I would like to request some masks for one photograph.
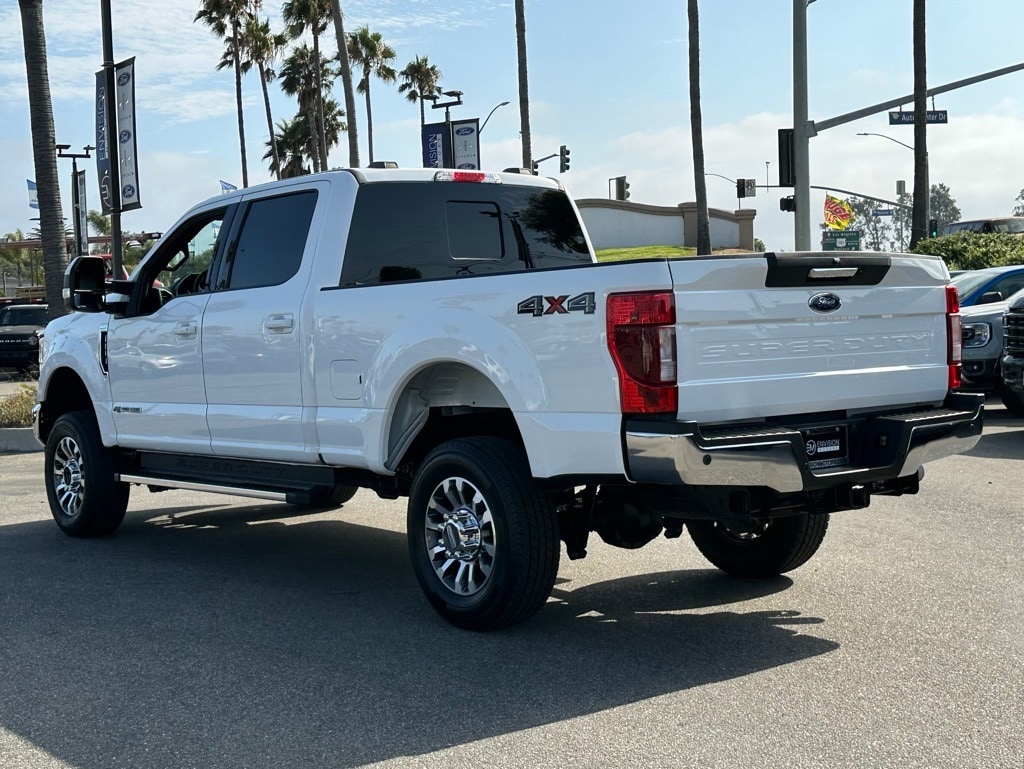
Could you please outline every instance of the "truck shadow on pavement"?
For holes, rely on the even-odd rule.
[[[0,542],[0,725],[61,760],[78,767],[345,767],[423,754],[746,675],[830,652],[839,645],[804,633],[822,620],[792,611],[744,611],[726,606],[786,590],[789,578],[747,583],[704,569],[626,577],[580,587],[561,579],[551,601],[534,620],[501,633],[479,634],[451,629],[426,606],[408,564],[405,536],[392,531],[315,517],[287,520],[282,505],[224,509],[167,508],[130,513],[118,535],[102,540],[70,540],[48,521],[5,526]]]

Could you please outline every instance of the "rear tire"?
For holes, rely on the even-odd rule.
[[[117,530],[124,518],[128,504],[130,485],[115,480],[114,452],[102,444],[94,414],[81,411],[67,414],[57,420],[48,437],[45,450],[46,492],[51,512],[58,526],[69,536],[80,537],[106,536]]]
[[[753,532],[743,532],[730,529],[726,523],[717,521],[689,521],[687,525],[691,538],[700,552],[716,567],[732,575],[742,577],[772,577],[795,569],[807,562],[817,551],[824,538],[829,522],[828,514],[803,514],[772,519],[764,528]]]
[[[465,629],[488,630],[509,626],[528,619],[541,608],[551,593],[558,570],[560,547],[556,515],[550,498],[534,483],[521,448],[503,439],[484,437],[448,441],[427,455],[414,478],[408,505],[408,543],[413,568],[423,592],[436,611],[451,624]]]
[[[1004,386],[1000,388],[1000,397],[1006,409],[1014,415],[1020,417],[1024,417],[1024,393],[1019,393]]]

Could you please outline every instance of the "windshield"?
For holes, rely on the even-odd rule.
[[[43,326],[47,325],[47,309],[44,307],[6,307],[0,309],[0,326],[22,326],[26,325]]]
[[[995,232],[1006,233],[1016,233],[1014,234],[1024,233],[1024,219],[1007,219],[1003,220],[997,220],[992,222],[992,227]]]
[[[962,298],[970,294],[983,284],[989,281],[992,277],[991,273],[980,271],[975,271],[962,274],[951,279],[951,284],[957,287],[959,296]]]

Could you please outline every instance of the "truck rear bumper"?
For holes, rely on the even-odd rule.
[[[840,484],[861,484],[915,475],[924,462],[970,450],[978,441],[982,433],[984,395],[952,392],[942,406],[875,415],[864,415],[821,422],[707,428],[695,423],[665,423],[626,421],[625,444],[630,479],[639,483],[702,486],[766,487],[785,494],[827,488]],[[802,430],[820,430],[823,426],[845,428],[848,438],[848,457],[844,465],[816,468],[807,450],[809,442]]]

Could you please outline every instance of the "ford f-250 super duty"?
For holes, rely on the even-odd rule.
[[[45,450],[47,495],[57,525],[73,537],[111,534],[122,522],[132,485],[217,491],[310,506],[340,505],[362,486],[388,498],[406,496],[409,552],[418,581],[435,610],[455,625],[481,629],[510,625],[537,612],[551,593],[563,541],[570,559],[585,556],[590,531],[616,547],[638,548],[661,534],[677,538],[685,526],[699,550],[717,567],[742,577],[772,576],[798,567],[816,553],[832,512],[867,507],[872,495],[916,493],[925,461],[972,448],[982,429],[982,396],[960,393],[960,324],[956,293],[939,258],[889,254],[749,254],[597,264],[575,205],[557,182],[528,175],[452,171],[367,169],[337,171],[240,190],[198,204],[163,237],[127,279],[105,286],[102,261],[82,256],[67,268],[65,298],[73,313],[50,323],[44,338],[35,431]]]

